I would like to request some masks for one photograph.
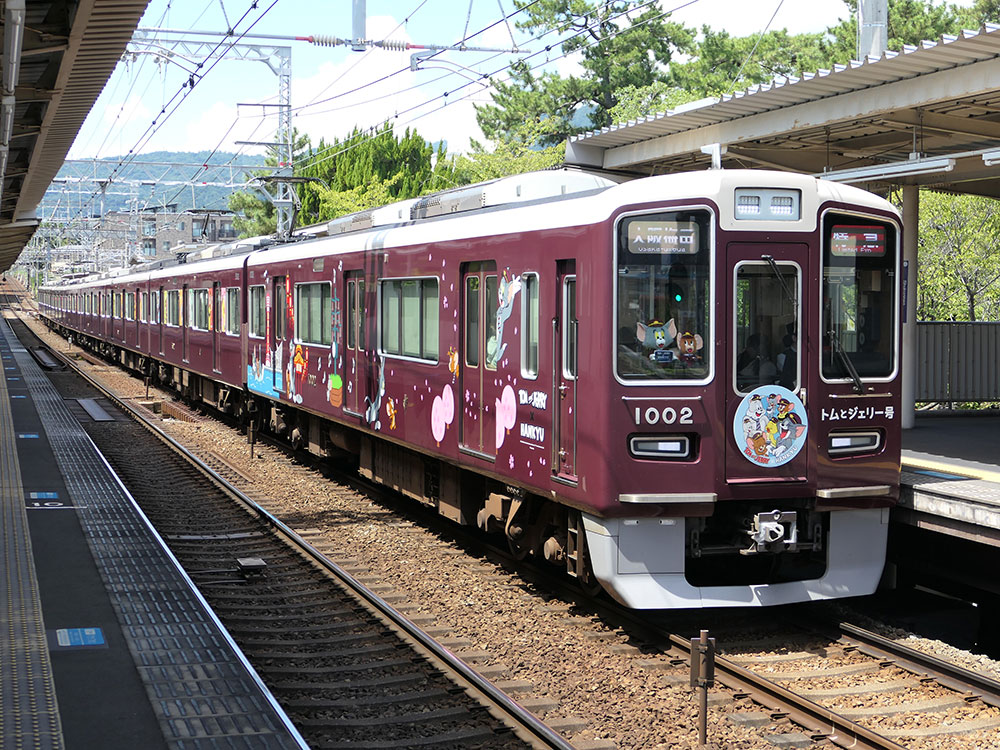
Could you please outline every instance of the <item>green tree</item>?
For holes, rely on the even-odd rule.
[[[435,148],[413,130],[407,129],[401,138],[396,135],[390,122],[365,132],[357,129],[344,139],[335,139],[329,143],[322,140],[297,169],[297,175],[322,179],[334,193],[345,193],[341,200],[332,199],[329,192],[313,186],[300,186],[299,194],[302,205],[300,213],[301,223],[306,224],[327,220],[341,214],[329,212],[341,207],[364,204],[378,195],[385,195],[385,203],[412,197],[449,183],[444,143]]]
[[[503,135],[495,139],[491,148],[472,140],[472,152],[455,159],[453,167],[454,185],[476,183],[507,176],[551,168],[563,164],[565,156],[565,143],[561,141],[551,146],[538,146],[550,138],[554,124],[550,119],[522,122]]]
[[[611,124],[610,110],[618,103],[618,92],[628,86],[642,87],[664,79],[664,66],[668,65],[676,52],[690,52],[694,39],[694,31],[680,24],[667,21],[657,7],[638,0],[613,0],[609,3],[586,0],[516,0],[517,6],[525,11],[525,18],[518,23],[519,28],[533,32],[557,32],[564,37],[560,47],[566,54],[580,53],[584,76],[564,78],[550,72],[536,77],[525,63],[513,67],[510,83],[495,84],[494,104],[477,107],[477,118],[485,136],[493,141],[514,130],[521,123],[551,118],[556,122],[544,145],[550,145],[582,130]]]
[[[714,31],[705,25],[702,29],[703,39],[698,43],[696,52],[688,62],[671,64],[669,72],[669,81],[675,87],[690,93],[693,98],[722,95],[757,84],[768,82],[779,76],[796,76],[830,66],[834,51],[828,38],[822,33],[791,35],[784,29],[745,37],[734,37],[725,31]]]
[[[918,243],[918,319],[969,321],[1000,319],[1000,227],[1000,202],[990,198],[968,195],[959,196],[929,191],[921,191]]]
[[[618,103],[608,111],[613,124],[623,123],[645,117],[651,114],[664,112],[697,98],[695,94],[662,81],[657,81],[646,86],[628,86],[618,92]]]

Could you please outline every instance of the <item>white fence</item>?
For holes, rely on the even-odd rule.
[[[948,401],[1000,401],[1000,322],[917,322],[916,361],[917,372],[915,400],[919,402]]]

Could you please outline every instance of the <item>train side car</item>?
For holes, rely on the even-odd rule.
[[[536,173],[454,191],[331,222],[326,236],[42,290],[43,310],[53,325],[185,394],[232,412],[313,452],[352,457],[364,474],[438,508],[448,518],[503,533],[514,552],[542,557],[635,608],[755,606],[868,594],[876,588],[884,562],[888,514],[899,493],[900,221],[892,205],[863,191],[799,175],[762,171],[714,170],[617,182],[570,171]]]

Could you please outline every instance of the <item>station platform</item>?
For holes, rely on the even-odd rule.
[[[51,383],[2,318],[0,334],[0,570],[0,750],[82,748],[191,748],[306,748],[304,742],[117,479]]]
[[[994,411],[972,412],[933,411],[917,414],[914,428],[902,432],[902,483],[900,503],[893,513],[893,523],[902,523],[969,541],[1000,547],[1000,414]]]

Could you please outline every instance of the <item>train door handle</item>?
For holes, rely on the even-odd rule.
[[[558,387],[560,394],[560,398],[564,398],[569,388],[565,383],[561,383]]]

